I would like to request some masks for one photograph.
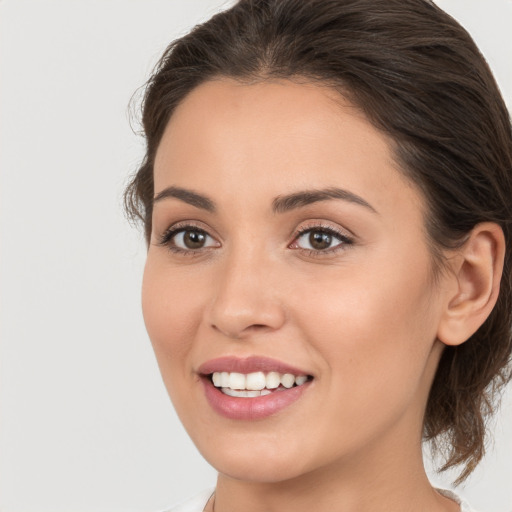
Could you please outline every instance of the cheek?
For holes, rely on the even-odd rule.
[[[404,280],[390,275],[377,281],[367,273],[353,273],[342,280],[326,282],[323,294],[315,293],[302,306],[302,323],[300,329],[307,337],[308,343],[324,362],[326,371],[321,372],[318,384],[321,389],[323,400],[315,414],[318,419],[316,439],[331,439],[330,448],[333,456],[349,449],[366,446],[367,442],[406,417],[415,425],[420,425],[431,376],[428,368],[432,346],[435,336],[435,313],[430,306],[429,287],[421,273]],[[323,447],[317,446],[319,453]]]
[[[201,310],[198,292],[187,278],[179,273],[169,271],[165,264],[161,264],[149,255],[145,268],[142,289],[142,307],[145,324],[164,378],[165,379],[171,368],[183,368],[183,362],[190,350],[190,342],[200,320]]]
[[[382,260],[396,264],[374,265],[344,273],[341,277],[329,279],[317,284],[314,293],[309,293],[308,300],[301,303],[302,314],[297,314],[303,331],[330,368],[329,374],[336,383],[332,388],[340,390],[344,400],[352,401],[355,396],[363,404],[377,406],[387,403],[392,395],[398,401],[410,398],[419,387],[435,339],[436,327],[436,312],[430,280],[428,259],[422,254],[413,266],[405,267],[394,259]]]
[[[380,340],[393,335],[410,335],[405,342],[411,342],[423,331],[436,333],[430,321],[434,311],[432,297],[432,290],[426,265],[420,265],[414,271],[402,272],[398,263],[379,268],[375,265],[371,267],[352,268],[320,277],[317,274],[311,282],[301,280],[303,287],[302,292],[296,288],[295,296],[300,298],[295,307],[304,309],[298,319],[307,318],[310,329],[317,332],[320,340],[339,336],[340,341],[359,346],[369,344],[381,345]],[[400,343],[400,338],[396,338],[396,343]]]

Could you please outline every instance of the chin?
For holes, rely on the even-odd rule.
[[[292,480],[304,474],[303,468],[294,468],[291,461],[285,462],[281,462],[277,460],[262,460],[259,456],[256,460],[247,461],[242,458],[234,460],[208,460],[212,464],[218,472],[231,478],[237,480],[256,483],[266,483],[264,484],[277,483]]]
[[[221,443],[207,443],[207,446],[196,445],[203,456],[218,472],[233,479],[258,483],[276,483],[291,480],[311,471],[307,464],[308,458],[304,447],[294,447],[292,443],[285,446],[281,441],[273,444],[261,443],[254,440],[247,440],[244,444],[227,442]]]

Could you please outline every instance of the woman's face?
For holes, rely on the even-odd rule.
[[[143,283],[143,311],[147,327],[168,392],[183,423],[202,454],[220,472],[236,478],[257,481],[281,481],[316,470],[383,457],[419,449],[423,414],[429,389],[441,351],[440,343],[435,341],[443,307],[442,285],[433,285],[431,257],[425,239],[422,197],[398,172],[385,136],[372,127],[360,112],[328,88],[285,81],[245,85],[227,79],[205,83],[194,90],[178,107],[167,126],[156,156],[153,228]],[[243,388],[257,388],[243,396]]]

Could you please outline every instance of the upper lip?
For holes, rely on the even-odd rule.
[[[278,360],[266,357],[258,356],[252,356],[245,358],[230,356],[224,356],[207,361],[200,366],[198,370],[199,374],[207,375],[216,372],[235,372],[244,374],[261,371],[265,373],[272,372],[276,372],[284,374],[289,373],[295,375],[310,375],[308,372]]]

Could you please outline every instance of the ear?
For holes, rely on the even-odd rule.
[[[503,268],[505,252],[505,241],[503,232],[500,226],[494,223],[480,223],[473,228],[468,239],[453,259],[452,272],[447,277],[448,281],[446,300],[438,328],[437,338],[446,345],[455,346],[461,344],[474,334],[488,317],[497,301]]]

